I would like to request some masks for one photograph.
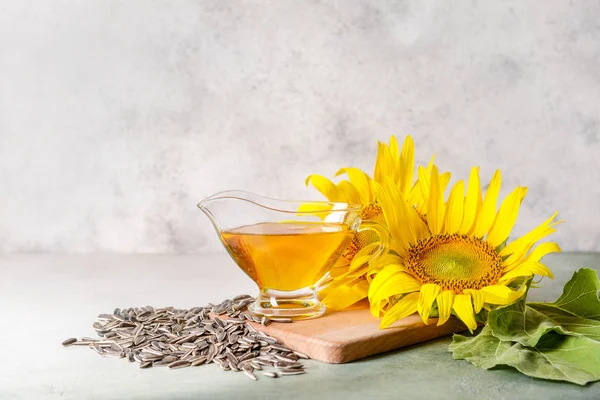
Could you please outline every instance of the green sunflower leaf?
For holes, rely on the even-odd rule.
[[[473,337],[468,337],[457,334],[453,335],[453,340],[449,348],[452,353],[454,359],[464,359],[470,362],[474,365],[486,369],[490,369],[500,364],[497,357],[505,352],[512,346],[511,342],[502,341],[494,336],[490,327],[486,324],[479,334]]]
[[[600,282],[597,271],[589,268],[584,268],[575,272],[571,280],[565,285],[562,295],[553,303],[542,303],[534,302],[528,303],[528,306],[545,313],[547,312],[552,314],[561,313],[566,313],[577,316],[582,318],[600,321],[600,301],[598,295],[600,288]]]
[[[562,335],[581,336],[600,341],[600,301],[597,296],[600,285],[597,272],[591,269],[581,269],[575,273],[570,281],[565,285],[562,295],[553,303],[527,303],[523,300],[517,302],[512,305],[489,312],[488,322],[492,330],[493,335],[502,340],[515,341],[525,346],[534,347],[544,335],[550,332],[554,332]]]
[[[513,367],[522,373],[532,377],[570,382],[582,385],[593,381],[600,380],[600,342],[584,337],[568,336],[552,333],[543,336],[535,347],[527,347],[515,342],[501,340],[494,336],[490,327],[486,326],[477,336],[470,338],[459,335],[454,335],[450,348],[454,359],[464,359],[481,368],[488,369],[501,365],[505,365]]]
[[[563,294],[553,303],[526,303],[524,298],[512,305],[503,308],[490,311],[487,324],[477,336],[470,338],[459,335],[454,336],[450,349],[455,359],[465,359],[476,366],[487,369],[500,365],[509,365],[527,375],[540,378],[566,381],[582,385],[592,381],[600,380],[600,302],[598,295],[600,284],[597,271],[590,269],[582,269],[577,271],[563,289]]]

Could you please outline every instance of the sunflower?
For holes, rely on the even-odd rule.
[[[382,318],[381,329],[417,311],[426,325],[435,305],[439,316],[437,325],[444,324],[453,312],[471,331],[477,327],[475,314],[494,306],[511,304],[522,296],[527,288],[521,283],[534,275],[553,277],[551,271],[539,261],[547,254],[561,251],[556,243],[543,243],[533,248],[538,241],[555,231],[557,213],[532,231],[508,244],[507,240],[517,218],[519,209],[527,191],[526,187],[518,187],[505,198],[497,211],[497,204],[501,181],[501,172],[496,170],[483,200],[478,167],[471,169],[466,196],[464,181],[457,182],[451,190],[447,202],[444,201],[444,186],[437,169],[434,165],[429,175],[424,168],[419,167],[419,180],[428,200],[426,218],[422,217],[416,208],[409,205],[393,181],[387,178],[383,184],[374,183],[373,188],[392,236],[391,247],[394,254],[389,256],[370,284],[368,294],[372,315]]]
[[[428,188],[423,188],[418,180],[414,184],[414,143],[411,137],[407,136],[400,151],[396,138],[392,135],[389,145],[379,142],[373,178],[358,168],[341,168],[335,176],[345,175],[349,178],[336,183],[320,175],[310,175],[306,180],[307,185],[311,184],[330,201],[352,203],[362,205],[360,219],[375,221],[385,225],[385,220],[382,209],[373,189],[373,183],[382,183],[387,179],[391,181],[406,202],[413,206],[424,220],[427,212],[427,204]],[[328,308],[343,309],[367,297],[369,284],[373,275],[377,272],[377,266],[368,264],[371,254],[378,248],[379,237],[372,232],[358,232],[330,272],[330,281],[319,290],[323,302]],[[440,179],[444,187],[449,182],[450,174],[441,174]],[[422,169],[422,173],[429,174],[433,167],[433,157],[428,166]],[[385,257],[380,261],[385,261]]]

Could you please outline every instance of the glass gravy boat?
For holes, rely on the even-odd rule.
[[[290,201],[273,199],[242,191],[225,191],[208,197],[199,203],[198,207],[208,216],[229,254],[240,268],[258,285],[260,292],[249,310],[259,316],[301,319],[320,317],[325,311],[325,307],[317,297],[316,288],[327,279],[329,271],[343,252],[355,233],[367,230],[374,230],[382,238],[379,247],[372,255],[370,261],[387,253],[389,232],[376,222],[360,220],[361,205],[322,201]]]

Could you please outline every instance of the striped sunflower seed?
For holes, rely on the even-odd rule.
[[[244,374],[249,378],[255,381],[259,380],[258,379],[254,373],[252,371],[248,370],[243,370]]]
[[[179,360],[171,363],[168,366],[169,368],[174,369],[189,367],[192,364],[188,361]]]
[[[62,345],[65,346],[69,346],[77,342],[77,339],[75,338],[69,338],[62,342]]]
[[[303,370],[295,370],[293,371],[280,371],[279,374],[282,375],[299,375],[307,373]]]
[[[218,364],[224,371],[243,371],[250,379],[257,380],[254,370],[262,370],[263,366],[276,367],[280,372],[264,372],[265,376],[278,377],[285,374],[300,374],[305,372],[298,358],[307,359],[306,355],[294,352],[271,337],[260,331],[245,321],[267,325],[272,322],[293,322],[285,318],[258,317],[248,311],[248,307],[255,299],[248,295],[240,295],[217,304],[212,304],[202,307],[194,307],[188,310],[171,307],[155,308],[148,306],[136,308],[117,308],[110,314],[99,314],[92,327],[102,339],[85,337],[81,339],[69,338],[62,343],[63,346],[87,346],[104,357],[115,358],[125,358],[131,362],[138,362],[141,369],[155,366],[166,366],[173,369],[212,363]],[[223,315],[216,319],[213,315]]]

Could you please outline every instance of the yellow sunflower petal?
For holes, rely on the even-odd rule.
[[[422,195],[422,191],[420,187],[421,184],[419,180],[417,180],[409,192],[407,199],[407,203],[412,206],[416,207],[417,211],[423,214],[425,213],[424,206],[424,201]]]
[[[512,270],[525,260],[527,254],[531,249],[538,241],[551,234],[557,231],[556,229],[549,227],[546,230],[531,238],[530,242],[523,242],[524,246],[514,253],[507,257],[504,262],[505,270]]]
[[[332,210],[332,204],[325,204],[303,203],[298,208],[298,213],[313,213],[317,216],[323,220],[330,214],[327,212]]]
[[[428,223],[431,234],[436,235],[441,233],[444,221],[445,208],[443,191],[440,185],[438,169],[434,165],[431,175],[431,180],[429,204],[427,218]]]
[[[382,182],[384,176],[388,176],[389,172],[386,164],[385,148],[384,144],[378,141],[378,149],[374,171],[374,179],[378,182]]]
[[[483,307],[483,306],[485,302],[485,297],[483,293],[479,290],[473,289],[464,289],[463,293],[471,295],[473,302],[474,310],[475,314],[479,313]]]
[[[529,253],[525,260],[528,261],[537,262],[541,260],[545,255],[556,252],[560,252],[562,251],[559,245],[555,243],[551,242],[548,242],[540,244]]]
[[[336,177],[340,175],[345,173],[348,177],[350,182],[357,190],[360,196],[361,200],[361,204],[365,205],[370,203],[373,199],[371,188],[370,180],[369,176],[358,168],[341,168],[335,175]]]
[[[366,298],[367,296],[369,284],[365,279],[359,279],[351,283],[339,286],[334,290],[330,291],[328,295],[323,298],[322,302],[327,308],[339,310],[346,308],[357,302]]]
[[[523,187],[517,187],[513,192],[508,195],[501,205],[495,221],[485,240],[495,248],[507,239],[516,222],[520,206],[527,192],[527,188]]]
[[[432,304],[436,299],[441,290],[439,286],[435,284],[423,284],[420,289],[420,296],[418,301],[417,310],[421,317],[425,325],[428,325],[429,313],[430,315]]]
[[[347,202],[355,204],[361,204],[361,198],[359,193],[355,187],[347,180],[341,180],[337,185],[340,192],[344,194]]]
[[[537,246],[527,255],[523,255],[522,253],[516,254],[516,257],[510,257],[505,261],[504,272],[507,273],[516,269],[520,267],[523,263],[534,262],[538,262],[547,255],[551,253],[559,253],[562,251],[559,245],[555,243],[551,242],[541,243]]]
[[[445,216],[444,232],[450,234],[457,233],[462,225],[464,200],[464,183],[461,179],[455,185],[451,191],[446,207]]]
[[[477,217],[476,226],[473,232],[473,236],[482,237],[486,235],[490,229],[496,217],[497,200],[501,184],[501,174],[500,170],[497,170],[494,175],[487,190],[481,209]]]
[[[499,254],[502,258],[508,256],[504,263],[507,266],[520,262],[526,255],[536,242],[556,231],[554,227],[563,221],[559,221],[553,222],[553,221],[559,213],[555,213],[555,214],[539,226],[525,235],[509,243]]]
[[[392,253],[388,253],[388,254],[378,257],[370,263],[371,267],[369,271],[371,273],[378,273],[383,270],[386,266],[391,265],[396,265],[400,267],[402,271],[405,271],[404,267],[402,267],[402,258]]]
[[[395,135],[392,135],[390,138],[390,143],[389,147],[390,151],[390,155],[394,157],[398,157],[398,153],[400,152],[400,148],[398,145],[398,140]]]
[[[454,298],[453,310],[454,310],[458,318],[464,322],[467,327],[471,332],[477,328],[477,324],[475,319],[473,307],[471,299],[471,295],[465,294],[457,294]]]
[[[403,238],[402,232],[396,232],[396,229],[401,225],[398,213],[395,205],[397,200],[398,199],[393,198],[393,193],[383,188],[388,186],[386,182],[381,183],[373,182],[372,187],[374,193],[381,207],[387,225],[394,240],[392,242],[392,246],[397,242],[399,242],[406,247],[408,244]]]
[[[417,304],[420,294],[416,292],[407,295],[401,299],[388,310],[383,317],[380,324],[380,328],[383,329],[389,326],[394,323],[394,322],[412,314],[416,312],[417,308]]]
[[[367,245],[358,251],[351,261],[348,267],[348,270],[345,274],[338,276],[338,279],[356,278],[357,277],[363,275],[368,271],[370,267],[369,262],[373,259],[373,255],[374,251],[380,247],[380,243],[376,242]]]
[[[429,206],[430,188],[430,172],[420,165],[417,170],[418,176],[418,186],[420,190],[420,197],[423,202],[421,208],[417,207],[420,213],[426,214]]]
[[[378,274],[374,277],[369,288],[369,299],[377,293],[377,292],[390,277],[398,273],[402,272],[406,272],[406,268],[400,264],[389,264],[382,268]]]
[[[391,242],[390,247],[399,254],[402,255],[410,245],[412,236],[410,231],[404,228],[408,218],[415,218],[415,216],[410,214],[406,215],[405,200],[399,196],[398,192],[394,185],[387,180],[383,186],[376,182],[373,182],[373,189],[380,204],[389,230],[393,239]],[[413,211],[418,219],[418,214]]]
[[[369,300],[371,314],[375,317],[378,318],[382,317],[385,313],[385,312],[389,305],[389,299],[385,299],[377,302],[373,302]]]
[[[479,167],[473,167],[470,174],[467,191],[467,195],[465,199],[463,221],[459,230],[459,234],[469,234],[473,228],[475,224],[477,213],[482,202],[481,195],[481,189],[479,175]]]
[[[430,175],[434,165],[435,165],[435,154],[433,154],[429,161],[427,166],[426,169],[427,176],[429,176]]]
[[[449,319],[453,305],[455,295],[454,291],[448,290],[439,293],[436,299],[437,304],[438,308],[439,317],[438,321],[437,326],[439,326],[443,324]]]
[[[379,290],[372,296],[368,296],[370,304],[370,310],[373,316],[378,317],[382,316],[384,312],[384,307],[390,300],[394,296],[398,296],[407,293],[418,292],[420,288],[420,283],[414,281],[410,275],[403,273],[397,273],[389,278],[380,290]]]
[[[451,174],[448,172],[443,173],[439,174],[439,179],[441,191],[443,193],[445,193],[445,191],[451,178]]]
[[[400,161],[400,180],[399,184],[401,192],[407,195],[413,184],[414,164],[414,143],[412,137],[409,135],[407,135],[404,142],[402,149]]]
[[[528,277],[534,275],[549,277],[550,279],[554,279],[552,272],[543,264],[539,262],[525,262],[504,275],[499,279],[498,283],[503,285],[509,283],[513,280],[519,277]]]
[[[544,233],[548,234],[547,231],[558,223],[554,219],[558,216],[558,212],[555,212],[553,215],[541,224],[526,234],[508,244],[499,254],[499,255],[503,257],[508,256],[512,254],[521,252],[524,248],[528,247],[528,244],[537,241],[531,239],[539,237]]]
[[[400,163],[398,151],[398,144],[394,135],[390,139],[390,146],[384,143],[378,142],[378,150],[374,174],[375,181],[382,183],[386,177],[392,178],[397,183],[399,179],[398,177],[400,173],[399,163]]]
[[[390,171],[389,176],[393,178],[394,182],[398,182],[400,173],[399,168],[400,162],[399,145],[396,137],[393,134],[390,139],[390,143],[387,148],[388,160]]]
[[[394,205],[394,209],[397,213],[398,218],[393,225],[389,223],[388,226],[391,230],[393,226],[394,230],[397,234],[396,236],[402,235],[404,239],[407,243],[416,243],[421,239],[429,235],[429,232],[427,226],[419,216],[415,209],[407,204],[399,189],[391,180],[387,179],[386,182],[386,189],[391,201]],[[389,203],[386,207],[390,207]],[[401,233],[397,232],[401,229]]]
[[[320,175],[309,175],[305,182],[307,186],[311,184],[329,200],[335,202],[348,202],[344,194],[333,182],[326,178]]]
[[[517,300],[525,293],[525,286],[522,290],[516,291],[512,290],[506,286],[502,285],[489,285],[491,286],[486,286],[480,289],[485,297],[485,303],[497,305],[506,305],[514,303]]]
[[[376,303],[384,299],[387,299],[396,295],[419,291],[421,287],[421,283],[419,282],[409,274],[402,272],[398,272],[385,279],[384,282],[378,282],[379,274],[374,279],[369,288],[368,298],[369,297],[369,302]],[[376,288],[372,289],[375,284]]]
[[[417,180],[411,190],[408,199],[408,204],[416,207],[417,211],[422,215],[426,215],[429,201],[430,175],[434,165],[435,155],[430,160],[428,166],[425,168],[419,165],[418,169]]]

